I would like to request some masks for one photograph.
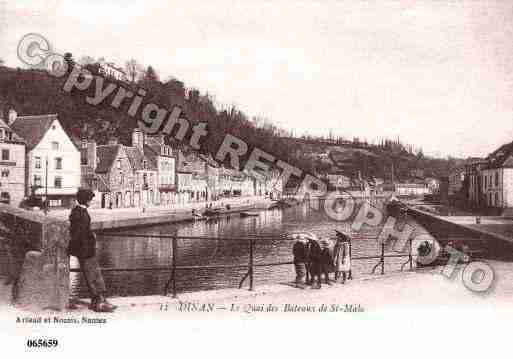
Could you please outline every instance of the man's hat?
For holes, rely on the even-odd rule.
[[[76,198],[77,202],[81,204],[85,204],[89,201],[93,199],[95,195],[92,190],[86,189],[80,189],[77,191]]]

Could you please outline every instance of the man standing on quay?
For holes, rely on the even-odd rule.
[[[79,189],[77,193],[76,198],[78,205],[73,208],[70,215],[70,230],[71,238],[69,248],[69,254],[78,258],[83,275],[91,295],[91,300],[90,309],[99,312],[112,312],[116,307],[109,303],[105,297],[106,289],[99,265],[96,258],[96,237],[91,228],[91,219],[87,210],[94,196],[92,191],[84,189]]]

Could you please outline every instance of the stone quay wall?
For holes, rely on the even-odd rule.
[[[69,281],[69,258],[67,252],[69,240],[69,223],[52,217],[2,204],[0,204],[0,238],[2,259],[0,269],[0,274],[17,278],[16,283],[13,287],[12,300],[17,306],[25,308],[62,310],[68,306],[70,288]]]

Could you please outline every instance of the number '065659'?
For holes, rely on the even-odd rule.
[[[58,343],[58,339],[28,339],[27,342],[27,347],[32,348],[52,348],[57,347]]]

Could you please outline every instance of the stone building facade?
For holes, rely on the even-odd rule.
[[[0,202],[16,206],[20,205],[25,197],[25,141],[13,131],[4,120],[0,119]]]

